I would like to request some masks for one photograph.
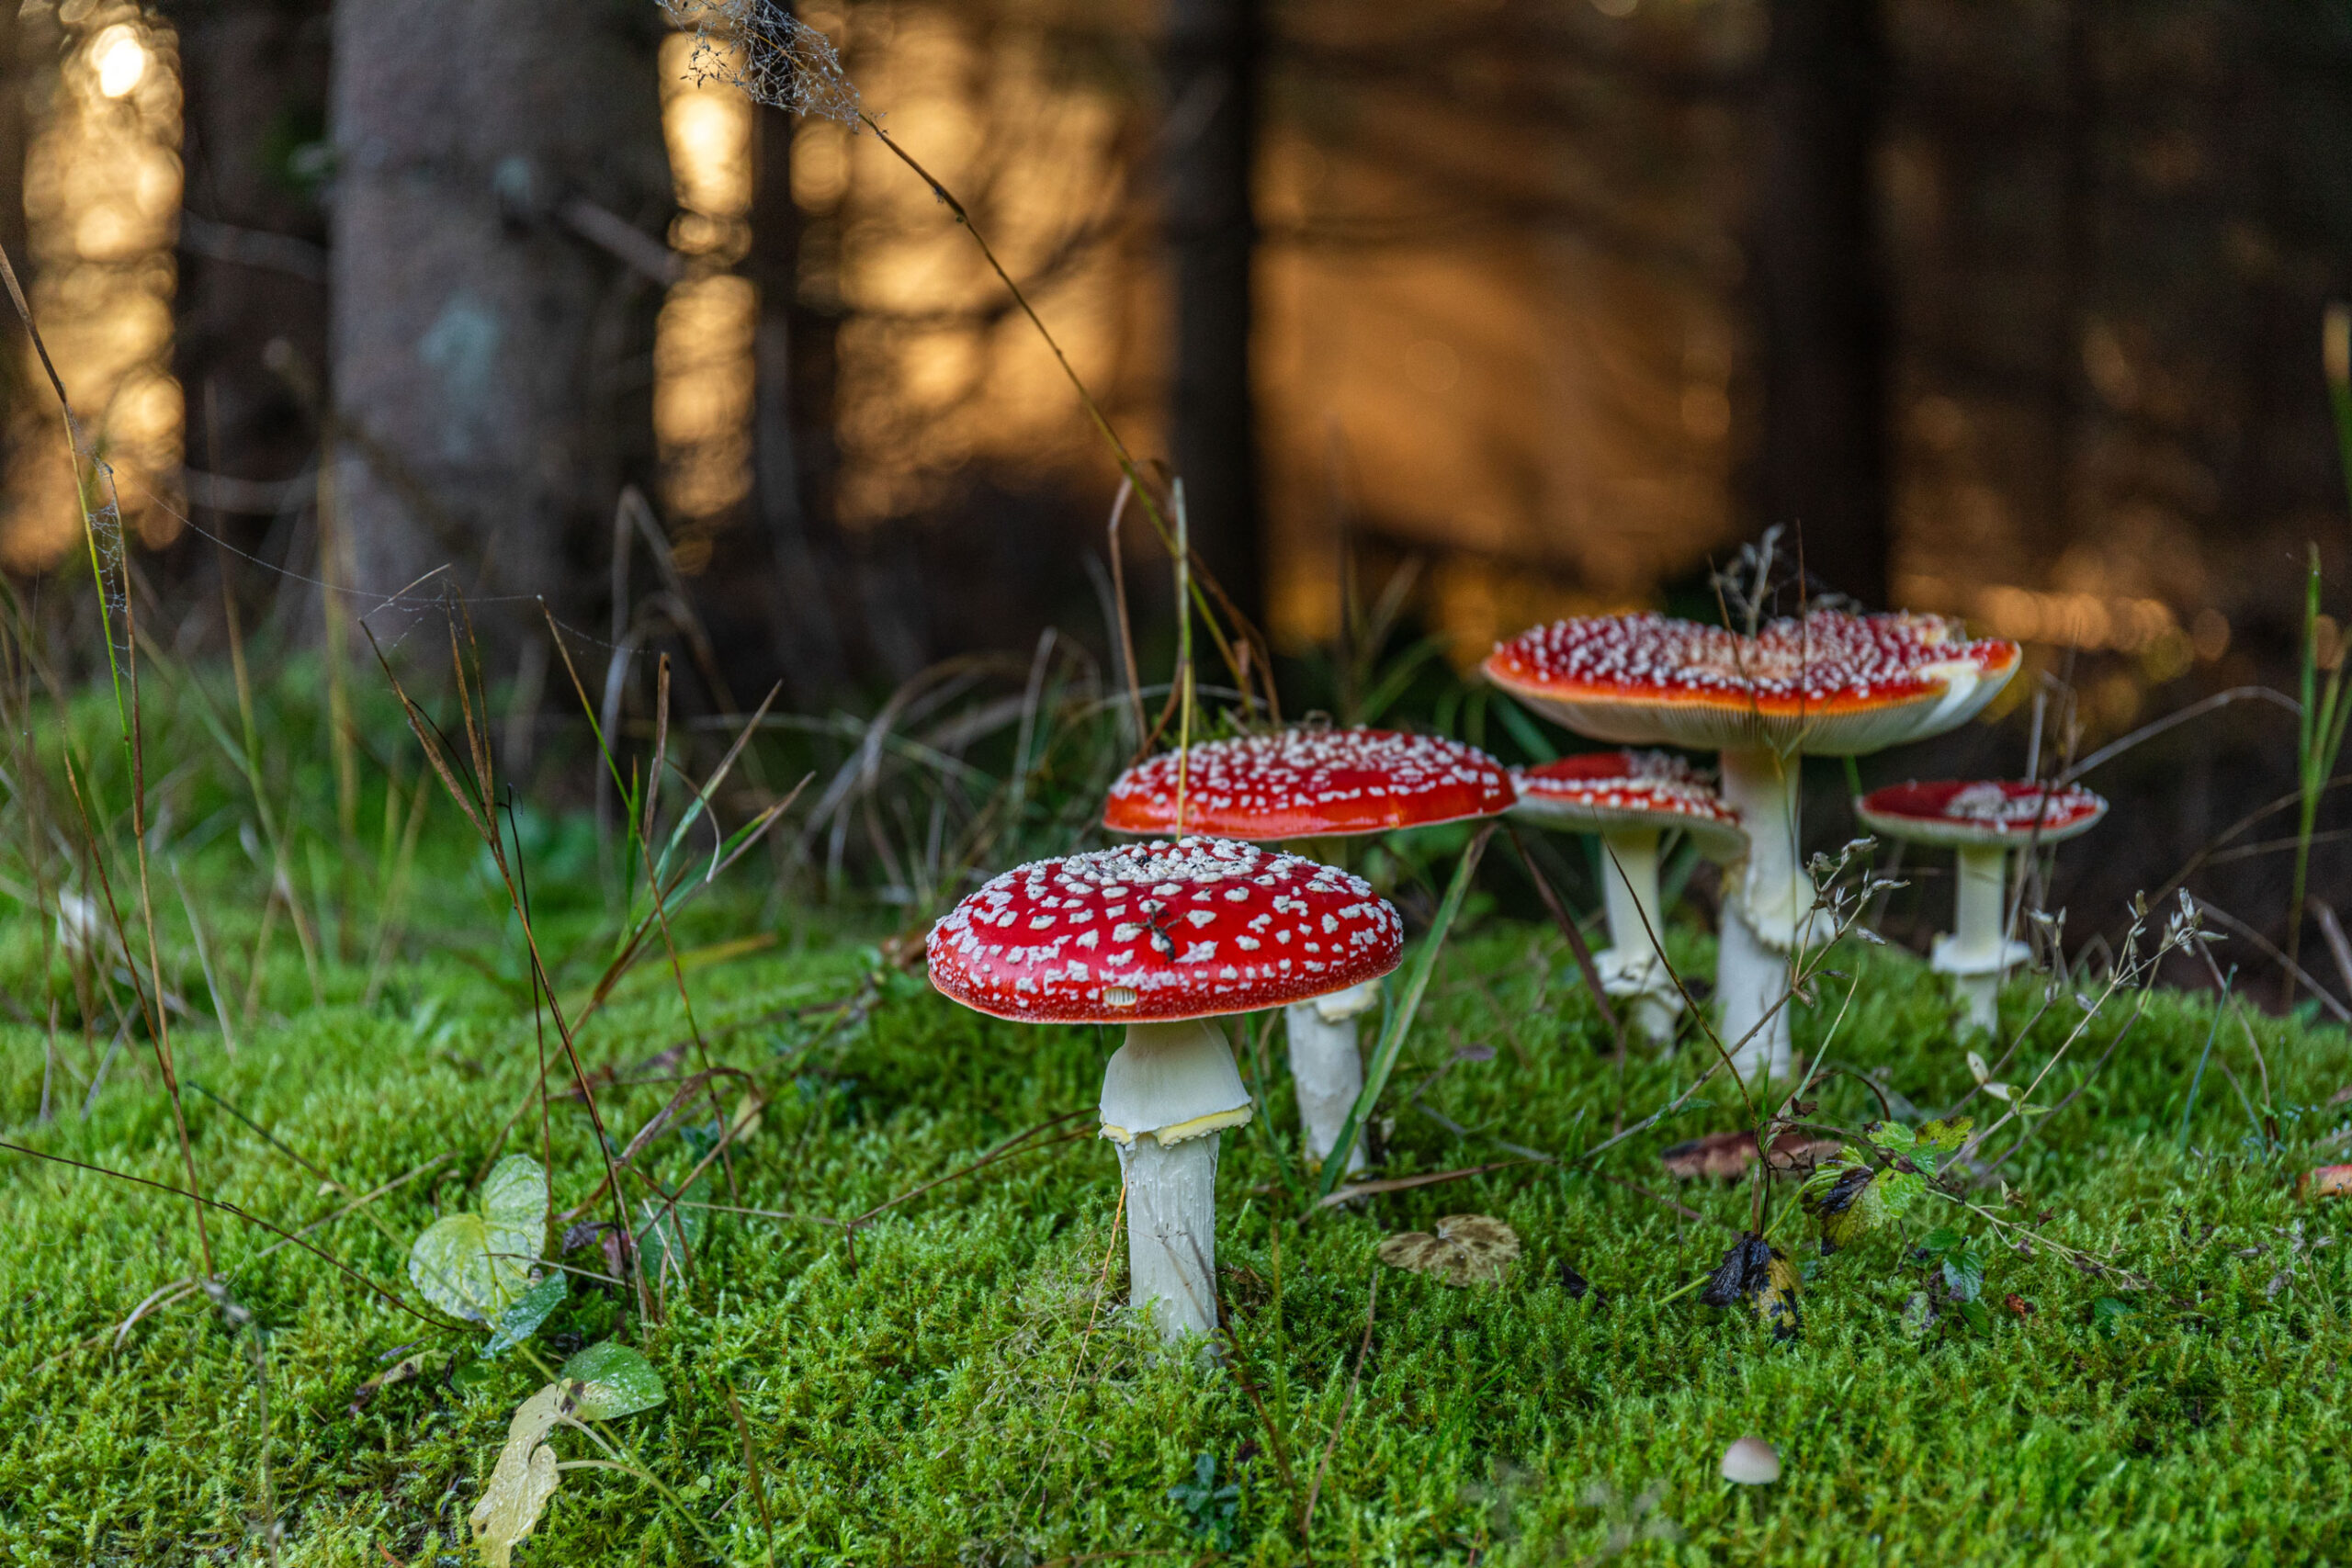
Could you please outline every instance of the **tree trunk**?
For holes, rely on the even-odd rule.
[[[180,0],[163,8],[178,31],[184,99],[185,209],[181,228],[175,370],[187,394],[189,466],[246,481],[295,477],[318,446],[315,411],[305,406],[300,385],[315,389],[325,366],[327,220],[315,194],[301,183],[314,166],[300,154],[322,130],[328,83],[329,7],[325,0]],[[220,497],[192,491],[192,504],[220,510]]]
[[[0,6],[0,241],[23,283],[30,284],[24,197],[24,178],[27,149],[26,102],[28,72],[19,7]]]
[[[760,108],[749,271],[761,295],[755,353],[755,513],[779,589],[770,609],[772,642],[790,694],[807,703],[832,694],[847,676],[836,597],[843,586],[843,564],[833,544],[835,321],[831,315],[805,308],[800,299],[802,244],[809,231],[791,189],[791,118],[778,109]]]
[[[1771,0],[1763,101],[1765,144],[1755,238],[1755,287],[1763,360],[1764,428],[1750,482],[1759,523],[1789,525],[1802,538],[1806,570],[1817,581],[1874,607],[1887,602],[1889,476],[1886,367],[1888,347],[1872,167],[1884,63],[1875,0]]]
[[[375,593],[397,591],[444,562],[469,594],[548,594],[561,606],[568,542],[605,539],[620,482],[650,479],[650,413],[642,373],[622,385],[624,368],[649,352],[655,299],[650,286],[560,221],[567,199],[582,197],[658,233],[673,208],[655,78],[656,8],[627,0],[343,0],[334,8],[331,127],[336,159],[331,270],[333,389],[340,421],[335,494],[357,584]]]
[[[1167,27],[1166,220],[1176,287],[1175,373],[1171,407],[1174,462],[1184,481],[1192,544],[1236,604],[1253,619],[1261,615],[1260,470],[1250,362],[1253,312],[1252,265],[1256,236],[1252,196],[1264,28],[1262,0],[1170,0]]]

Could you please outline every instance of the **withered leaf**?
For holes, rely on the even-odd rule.
[[[1730,1307],[1747,1302],[1773,1330],[1776,1340],[1794,1337],[1802,1327],[1798,1303],[1799,1276],[1789,1259],[1755,1233],[1747,1233],[1733,1243],[1702,1291],[1701,1300],[1711,1306]]]
[[[508,1568],[515,1544],[531,1532],[560,1480],[557,1455],[545,1440],[555,1425],[574,1408],[573,1386],[560,1381],[548,1384],[519,1406],[510,1422],[508,1438],[468,1521],[489,1568]]]
[[[1753,1132],[1725,1131],[1681,1143],[1667,1149],[1661,1156],[1668,1172],[1682,1180],[1705,1177],[1734,1180],[1746,1173],[1756,1160],[1758,1144]],[[1838,1141],[1792,1130],[1781,1133],[1773,1141],[1770,1168],[1776,1172],[1810,1170],[1819,1158],[1838,1149]]]
[[[1390,1236],[1380,1245],[1377,1255],[1384,1263],[1412,1271],[1429,1273],[1448,1285],[1498,1284],[1520,1252],[1520,1240],[1510,1227],[1487,1215],[1459,1214],[1441,1218],[1430,1232],[1408,1232]]]
[[[2320,1167],[2306,1172],[2297,1180],[2297,1194],[2299,1198],[2311,1198],[2352,1195],[2352,1164]]]
[[[1606,1306],[1608,1299],[1606,1293],[1592,1285],[1567,1261],[1562,1260],[1556,1266],[1557,1281],[1562,1289],[1571,1299],[1581,1300],[1589,1295],[1595,1307]]]

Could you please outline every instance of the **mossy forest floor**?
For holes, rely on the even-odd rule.
[[[1238,1347],[1229,1368],[1162,1360],[1125,1318],[1115,1160],[1080,1114],[1021,1154],[912,1196],[858,1229],[703,1210],[654,1322],[588,1275],[522,1349],[481,1360],[485,1333],[429,1326],[370,1292],[362,1277],[410,1299],[406,1248],[502,1152],[552,1150],[558,1213],[590,1201],[603,1165],[580,1100],[524,1111],[545,1041],[496,963],[452,943],[360,1005],[364,972],[327,967],[324,1006],[288,971],[232,1055],[200,1012],[177,1035],[196,1168],[208,1193],[291,1231],[405,1175],[407,1182],[305,1236],[350,1272],[220,1209],[209,1215],[231,1310],[198,1292],[134,1310],[198,1268],[189,1206],[169,1193],[0,1152],[0,1556],[24,1563],[265,1562],[324,1565],[474,1562],[464,1525],[518,1405],[579,1345],[613,1337],[639,1347],[666,1382],[666,1403],[608,1426],[616,1451],[668,1492],[616,1469],[570,1469],[517,1562],[1032,1563],[1128,1560],[1392,1562],[2289,1562],[2352,1554],[2352,1354],[2345,1200],[2299,1201],[2295,1172],[2342,1156],[2352,1053],[2340,1032],[2259,1021],[2280,1144],[2256,1134],[2259,1075],[2245,1033],[2201,1000],[2162,993],[2103,1070],[1970,1201],[2145,1279],[2093,1274],[1933,1193],[1895,1225],[1805,1268],[1800,1338],[1678,1292],[1712,1268],[1747,1220],[1747,1187],[1674,1181],[1659,1151],[1736,1120],[1722,1093],[1575,1173],[1532,1162],[1300,1219],[1266,1136],[1228,1134],[1219,1180],[1220,1261]],[[1022,1027],[973,1016],[854,943],[798,941],[703,964],[688,974],[711,1065],[741,1068],[768,1104],[710,1201],[810,1217],[865,1214],[1025,1131],[1092,1106],[1109,1040],[1093,1029]],[[1619,1076],[1554,933],[1493,920],[1456,935],[1390,1089],[1385,1177],[1576,1151],[1673,1098],[1696,1063],[1637,1056]],[[117,1055],[86,1118],[82,1083],[61,1066],[40,1122],[46,1031],[0,1027],[0,1122],[10,1143],[164,1184],[183,1179],[169,1103],[136,1040]],[[1933,977],[1903,954],[1855,953],[1860,989],[1828,1055],[1883,1075],[1899,1117],[1950,1107],[1972,1084]],[[701,1065],[667,971],[648,964],[582,1040],[615,1145],[626,1143]],[[1456,1289],[1376,1262],[1380,1238],[1463,1211],[1506,1220],[1525,1248],[1500,1287]],[[1982,1325],[1955,1309],[1913,1247],[1950,1226],[1983,1256]],[[713,1111],[701,1098],[639,1158],[673,1182],[707,1145]],[[1724,1446],[1750,1431],[1779,1446],[1780,1483],[1736,1490],[1716,1474]],[[2098,1019],[2041,1097],[2053,1104],[2102,1054],[2126,1011]],[[1815,1260],[1815,1235],[1786,1180],[1772,1189],[1777,1241]],[[1852,1125],[1880,1114],[1864,1086],[1835,1077],[1817,1114]],[[2080,1015],[2065,1003],[2040,1021],[2018,1060],[2038,1065]],[[1270,1131],[1291,1137],[1286,1081],[1275,1068]],[[2208,1038],[2215,1044],[2184,1142],[2182,1109]],[[577,1431],[558,1431],[562,1460],[605,1458]],[[1800,1050],[1818,1040],[1828,1006],[1800,1015]],[[364,1387],[422,1353],[420,1375]],[[594,1245],[564,1261],[605,1272]]]

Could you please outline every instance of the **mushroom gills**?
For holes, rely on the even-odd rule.
[[[1363,1065],[1357,1043],[1357,1018],[1377,1005],[1381,992],[1377,982],[1367,982],[1332,994],[1287,1006],[1284,1015],[1289,1058],[1307,1158],[1318,1168],[1330,1157],[1343,1125],[1363,1089]],[[1351,1175],[1367,1168],[1361,1135],[1349,1155],[1347,1169]]]

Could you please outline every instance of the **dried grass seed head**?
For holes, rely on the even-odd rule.
[[[716,81],[735,87],[755,102],[793,114],[835,120],[854,130],[866,115],[859,91],[847,74],[833,43],[820,31],[802,21],[781,0],[660,0],[662,11],[674,26],[696,38],[689,66],[697,84]]]

